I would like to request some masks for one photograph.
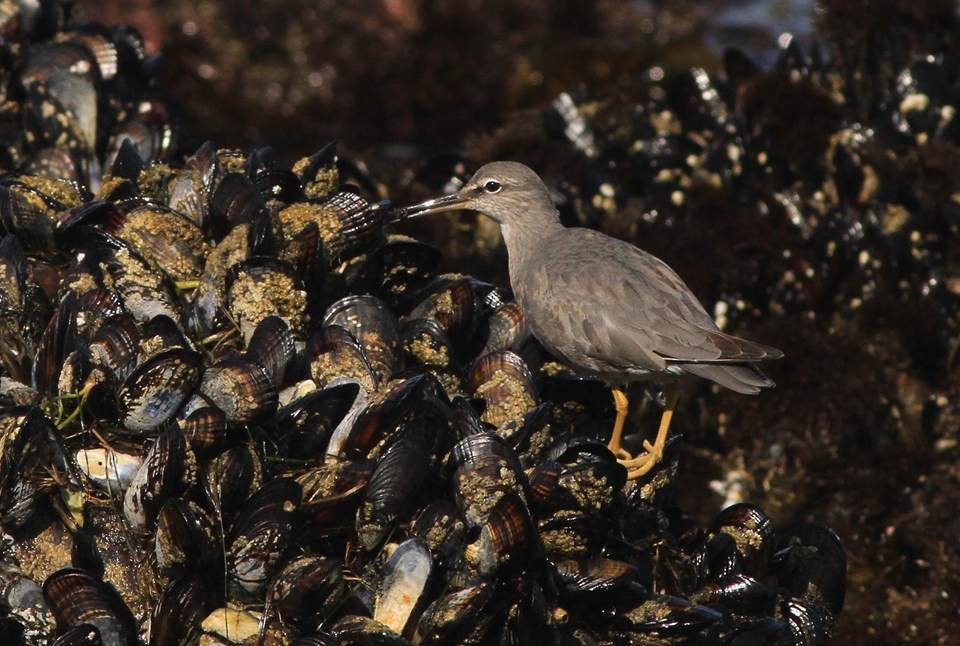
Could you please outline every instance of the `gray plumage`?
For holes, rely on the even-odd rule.
[[[477,210],[499,222],[509,257],[510,282],[531,330],[544,347],[579,371],[593,374],[616,386],[637,381],[669,382],[685,375],[700,376],[739,393],[754,394],[775,384],[754,365],[761,360],[782,358],[782,351],[722,332],[681,278],[665,263],[633,245],[590,229],[563,227],[545,185],[531,169],[515,162],[496,162],[483,166],[458,193],[402,210],[401,217],[460,208]]]

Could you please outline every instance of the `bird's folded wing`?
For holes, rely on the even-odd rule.
[[[586,254],[579,257],[556,258],[545,261],[538,272],[538,282],[551,284],[549,291],[555,297],[551,305],[552,315],[571,337],[579,338],[582,352],[613,365],[634,364],[651,368],[661,368],[664,363],[748,363],[783,356],[777,349],[726,334],[720,331],[694,295],[672,269],[660,260],[624,242],[616,255],[599,256]]]

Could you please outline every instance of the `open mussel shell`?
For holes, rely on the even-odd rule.
[[[343,599],[346,593],[346,586],[343,576],[342,563],[334,559],[320,556],[303,556],[289,562],[276,576],[272,588],[274,602],[283,623],[294,623],[306,631],[314,630],[326,620]]]
[[[234,514],[248,497],[261,488],[263,481],[263,467],[259,455],[252,445],[245,443],[231,447],[210,460],[204,467],[204,490],[212,508],[223,520],[224,524],[228,525]]]
[[[417,538],[411,538],[399,545],[391,554],[384,566],[384,571],[375,598],[373,618],[387,626],[395,632],[407,637],[411,637],[420,613],[427,603],[427,593],[434,571],[431,553],[423,541]]]
[[[400,519],[408,515],[416,501],[416,497],[428,475],[430,464],[430,449],[419,433],[406,432],[384,451],[366,488],[363,502],[357,514],[357,533],[361,543],[369,551],[379,545]]]
[[[136,621],[113,587],[82,570],[67,568],[58,571],[49,576],[43,584],[43,594],[55,618],[59,630],[64,631],[86,624],[92,625],[99,631],[103,646],[133,646],[136,642]]]
[[[182,495],[196,484],[198,475],[196,458],[179,428],[175,425],[170,425],[160,435],[151,448],[125,494],[123,509],[127,521],[137,530],[145,531],[166,501]]]
[[[337,325],[329,325],[322,328],[312,336],[307,348],[306,355],[311,377],[318,387],[322,387],[335,379],[347,377],[356,380],[367,393],[376,389],[379,379],[371,366],[361,345],[354,335],[345,328]]]
[[[840,613],[844,604],[846,588],[846,558],[840,539],[830,530],[822,526],[813,524],[801,524],[781,534],[777,539],[777,545],[774,561],[774,571],[780,586],[787,588],[795,596],[809,602],[822,604],[835,615]]]
[[[483,582],[476,585],[446,594],[435,601],[424,611],[418,623],[413,643],[427,645],[479,643],[495,618],[496,614],[485,611],[495,596],[496,587],[494,583]]]
[[[143,458],[137,455],[106,448],[97,447],[78,450],[75,454],[75,460],[81,472],[102,489],[113,494],[122,494],[132,482],[143,463]]]
[[[225,285],[226,308],[233,320],[239,327],[244,339],[248,344],[258,324],[269,316],[275,315],[283,319],[294,329],[299,329],[303,326],[307,300],[302,284],[291,266],[279,260],[261,256],[234,265],[227,274]]]
[[[264,369],[277,391],[283,386],[287,372],[296,355],[296,347],[294,335],[289,326],[284,320],[277,316],[268,316],[258,324],[247,346],[245,358],[259,365]]]
[[[162,592],[153,610],[150,620],[150,646],[165,646],[169,644],[194,644],[201,634],[201,623],[213,608],[213,597],[207,585],[201,578],[191,576],[172,581]]]
[[[485,355],[476,360],[470,370],[467,381],[468,390],[485,401],[486,405],[482,418],[486,422],[500,429],[501,434],[513,435],[522,423],[524,416],[538,404],[538,395],[533,377],[523,359],[510,351],[500,351]]]
[[[202,358],[199,354],[185,348],[173,348],[155,354],[135,369],[124,381],[116,394],[120,407],[120,418],[125,429],[135,433],[151,433],[174,415],[193,392],[200,378]]]
[[[241,359],[227,359],[207,369],[203,374],[199,390],[203,397],[224,412],[228,423],[247,423],[262,420],[273,414],[276,409],[278,401],[277,390],[266,371],[256,363]]]
[[[349,331],[358,341],[380,384],[389,380],[396,366],[396,349],[399,335],[397,318],[386,304],[378,298],[367,295],[345,297],[330,305],[323,317],[323,325],[338,325]]]
[[[287,478],[277,478],[264,485],[245,502],[228,535],[228,566],[231,582],[247,594],[256,595],[261,591],[280,564],[293,530],[295,517],[301,501],[301,488],[294,480]]]

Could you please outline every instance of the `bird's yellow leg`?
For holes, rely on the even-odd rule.
[[[608,444],[609,450],[618,458],[627,459],[631,458],[630,454],[622,448],[621,442],[629,406],[629,399],[624,391],[613,387],[612,393],[616,409],[616,418],[611,438]]]
[[[662,415],[655,442],[651,445],[648,441],[644,440],[644,447],[647,452],[635,458],[617,460],[628,469],[628,479],[637,479],[649,472],[662,458],[673,414],[679,398],[679,389],[674,385],[668,392],[666,405]]]

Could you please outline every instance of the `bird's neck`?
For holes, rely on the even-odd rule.
[[[527,272],[540,256],[539,252],[543,245],[559,231],[564,230],[556,209],[548,211],[543,211],[536,217],[525,217],[522,222],[515,222],[507,224],[501,224],[501,231],[508,254],[511,283],[516,293],[518,282],[517,277]]]

